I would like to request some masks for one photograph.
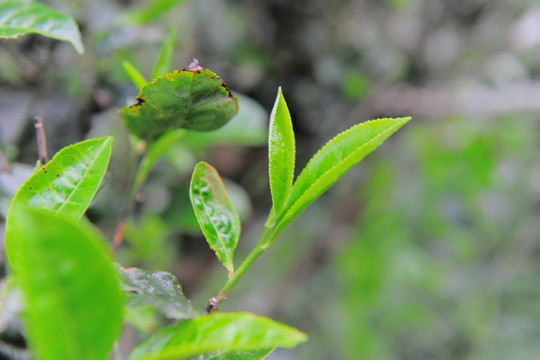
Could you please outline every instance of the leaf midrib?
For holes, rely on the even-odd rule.
[[[355,154],[363,149],[368,145],[383,135],[392,130],[396,127],[402,124],[402,121],[398,123],[393,125],[385,130],[381,132],[358,148],[354,151],[338,162],[318,177],[311,185],[307,187],[303,194],[290,204],[285,206],[285,210],[282,211],[282,215],[278,217],[276,228],[277,230],[283,220],[289,217],[289,215],[296,205],[298,203],[307,196],[313,187],[325,179],[327,174],[332,171],[346,161]],[[290,194],[294,194],[294,187],[297,183],[298,179],[297,180],[292,187]],[[322,147],[320,151],[323,149]]]
[[[97,154],[90,163],[89,167],[85,167],[84,174],[81,178],[81,179],[68,195],[65,200],[55,213],[57,214],[60,213],[66,203],[71,202],[76,203],[78,202],[72,201],[70,199],[73,195],[75,192],[85,180],[87,174],[92,166],[97,162],[101,155],[104,147],[108,145],[111,141],[107,138],[101,145],[98,149]],[[84,213],[84,211],[83,211],[80,216],[78,216],[77,220],[81,218]],[[90,204],[90,203],[86,207],[87,209]]]
[[[206,209],[211,208],[216,208],[207,204],[207,202],[203,199],[205,198],[201,196],[202,201],[204,205],[204,209],[206,214],[207,214],[209,219],[212,226],[215,230],[217,239],[218,239],[220,243],[222,248],[221,252],[224,253],[227,261],[228,262],[226,263],[231,265],[231,271],[233,268],[233,263],[231,255],[229,251],[227,251],[227,247],[224,241],[220,235],[220,232],[213,219],[212,216],[208,215],[211,213]],[[202,182],[199,178],[199,189]],[[203,176],[207,177],[206,176],[203,171]],[[208,183],[208,181],[205,182]]]

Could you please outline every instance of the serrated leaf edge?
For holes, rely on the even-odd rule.
[[[95,142],[104,141],[98,153],[100,153],[106,145],[110,145],[113,141],[113,137],[109,136],[108,137],[104,137],[86,140],[78,143],[72,144],[63,148],[56,153],[50,161],[39,169],[46,167],[49,164],[58,159],[58,157],[63,155],[62,153],[70,150],[78,146],[81,146],[90,142]],[[27,184],[33,179],[34,174],[27,179],[21,186],[13,198],[11,202],[10,207],[11,209],[12,204],[16,204],[19,194],[22,189],[25,189]],[[57,214],[68,201],[71,194],[76,190],[74,189],[65,200],[61,206],[52,213]],[[77,219],[77,220],[81,218],[84,213]],[[95,163],[95,158],[94,160],[91,164]],[[111,160],[109,158],[108,162]],[[9,212],[8,217],[9,219]]]
[[[234,252],[235,248],[230,249],[230,252],[225,252],[226,262],[223,262],[221,258],[220,253],[216,247],[212,243],[206,239],[209,245],[225,268],[231,273],[234,272]],[[225,186],[217,170],[211,165],[203,161],[201,161],[196,165],[195,169],[200,166],[204,166],[205,170],[208,169],[215,174],[223,191],[225,196],[230,204],[230,198]],[[218,238],[221,244],[223,249],[227,249],[227,246],[224,244],[219,232],[216,231]],[[205,231],[199,221],[199,217],[197,211],[194,211],[204,236],[206,237]],[[213,227],[217,230],[217,227],[212,220],[211,216],[208,216]],[[233,212],[235,217],[239,220],[238,214],[233,207]],[[241,233],[239,233],[235,242],[237,246],[237,244]],[[190,197],[192,192],[190,183]]]
[[[275,102],[270,117],[268,140],[269,155],[271,152],[271,142],[273,126],[275,122],[275,118],[279,105],[282,100],[290,122],[290,134],[285,134],[285,136],[290,136],[292,140],[293,159],[292,162],[292,170],[288,180],[287,188],[283,197],[283,201],[279,208],[276,206],[281,204],[274,203],[275,195],[274,197],[275,191],[273,181],[269,181],[273,204],[276,214],[279,215],[286,207],[287,203],[288,203],[294,180],[294,172],[296,159],[296,155],[294,131],[293,131],[290,112],[283,95],[281,87],[279,87]],[[269,178],[272,179],[272,162],[269,162]],[[289,130],[289,124],[287,124],[287,130]]]
[[[282,224],[283,220],[287,219],[296,205],[309,194],[310,189],[312,189],[314,185],[320,182],[325,176],[327,174],[351,157],[369,144],[374,142],[385,134],[392,131],[397,127],[399,127],[411,120],[411,117],[404,117],[400,118],[381,118],[370,120],[357,124],[350,128],[341,132],[331,139],[320,149],[316,152],[304,168],[305,170],[318,154],[332,144],[329,144],[336,140],[347,135],[345,134],[352,131],[357,127],[364,126],[370,123],[383,120],[396,120],[400,119],[402,120],[380,133],[348,155],[326,171],[313,182],[300,197],[290,204],[286,205],[282,214],[278,218],[272,238],[278,235],[283,230],[280,225]],[[293,189],[302,174],[302,172],[296,180]]]

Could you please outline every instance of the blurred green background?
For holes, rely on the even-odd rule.
[[[536,0],[298,0],[202,0],[198,1],[52,0],[42,2],[75,17],[81,28],[87,53],[79,57],[70,45],[38,36],[26,36],[16,40],[0,39],[0,119],[2,212],[19,183],[28,175],[37,159],[32,117],[43,116],[50,153],[86,137],[113,133],[115,140],[110,170],[89,216],[107,236],[112,233],[128,179],[131,153],[116,110],[127,105],[137,93],[121,66],[126,59],[148,76],[170,28],[177,32],[174,68],[184,68],[193,58],[222,77],[230,88],[252,99],[241,102],[244,117],[254,125],[246,137],[219,136],[204,144],[195,138],[189,143],[178,143],[157,166],[139,198],[138,211],[126,230],[126,243],[118,253],[121,264],[169,271],[178,276],[188,297],[203,306],[222,284],[226,276],[196,226],[186,190],[195,161],[203,158],[213,164],[227,180],[227,186],[243,217],[243,233],[237,253],[239,259],[255,245],[270,207],[264,132],[278,86],[282,86],[293,119],[297,142],[297,170],[301,169],[320,145],[352,125],[375,117],[414,116],[411,122],[353,170],[302,215],[255,264],[222,305],[223,311],[253,311],[299,328],[310,336],[309,342],[292,350],[274,352],[269,359],[364,359],[368,360],[537,359],[540,353],[540,135],[540,6]]]

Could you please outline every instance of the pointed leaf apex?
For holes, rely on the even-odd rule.
[[[278,91],[271,115],[269,129],[269,166],[270,188],[272,196],[273,204],[276,214],[280,214],[287,202],[292,185],[294,175],[295,157],[295,141],[291,117],[280,86]]]
[[[196,166],[193,173],[190,188],[190,197],[193,208],[199,224],[209,245],[215,252],[218,258],[225,268],[230,272],[234,272],[233,259],[234,251],[238,242],[240,234],[240,221],[238,213],[236,212],[231,203],[224,185],[218,173],[212,166],[205,162],[199,162]]]
[[[354,166],[379,146],[389,137],[411,119],[411,117],[403,117],[401,118],[385,118],[368,121],[358,124],[337,135],[319,150],[311,159],[296,180],[289,196],[286,206],[278,217],[276,228],[272,236],[272,242],[286,226],[287,226],[314,201]]]

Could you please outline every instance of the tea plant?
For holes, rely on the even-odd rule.
[[[158,330],[129,354],[129,360],[194,359],[263,359],[277,347],[291,348],[307,340],[305,333],[270,319],[248,313],[219,313],[219,306],[257,258],[270,247],[287,226],[341,177],[411,118],[377,119],[356,125],[333,138],[314,155],[295,180],[295,142],[291,118],[280,88],[270,118],[268,142],[269,152],[269,181],[273,205],[258,243],[239,265],[235,266],[234,251],[240,239],[241,223],[218,172],[207,162],[198,163],[193,172],[190,188],[190,198],[196,217],[207,242],[227,271],[228,277],[218,294],[209,300],[204,311],[185,298],[178,280],[166,272],[150,273],[138,268],[124,268],[116,264],[107,243],[114,249],[121,245],[125,220],[132,211],[134,199],[158,159],[174,143],[189,139],[193,132],[213,131],[228,123],[238,111],[238,99],[217,75],[193,61],[187,68],[159,76],[168,66],[167,52],[175,41],[168,39],[153,72],[153,79],[149,84],[131,64],[124,65],[140,89],[137,103],[118,112],[132,137],[137,159],[137,165],[114,238],[109,242],[83,217],[99,188],[111,156],[111,137],[87,140],[62,149],[46,164],[39,163],[33,174],[21,187],[12,201],[6,222],[5,247],[10,270],[10,279],[2,294],[5,299],[20,290],[24,301],[22,315],[25,331],[33,356],[40,360],[77,359],[107,359],[121,335],[124,320],[134,322],[134,317],[149,308],[176,322]]]

